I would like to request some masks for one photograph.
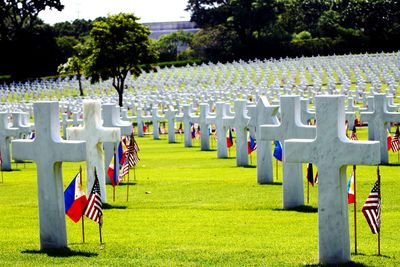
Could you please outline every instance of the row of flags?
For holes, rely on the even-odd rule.
[[[388,131],[388,133],[387,137],[388,151],[391,149],[393,152],[397,152],[400,151],[400,133],[399,126],[397,126],[395,133],[392,137]]]
[[[129,168],[136,166],[140,159],[138,156],[138,152],[140,151],[139,147],[134,137],[133,132],[130,137],[131,138],[123,137],[118,146],[118,151],[119,165],[121,166],[119,175],[117,178],[117,167],[116,154],[115,152],[108,167],[107,174],[111,181],[113,188],[122,180],[125,175],[129,173]]]

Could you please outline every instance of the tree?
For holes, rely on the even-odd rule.
[[[161,61],[167,61],[178,60],[178,57],[181,51],[177,48],[184,47],[189,47],[191,46],[194,34],[189,32],[181,31],[174,32],[167,34],[163,35],[156,41],[155,46],[158,52],[159,52],[159,56]]]
[[[265,42],[265,38],[269,37],[269,32],[274,31],[277,21],[281,3],[275,0],[189,0],[186,10],[190,11],[192,14],[191,20],[195,22],[200,28],[210,28],[222,26],[238,38],[234,42],[233,52],[237,55],[243,58],[255,57],[261,51],[266,49],[262,46]]]
[[[125,80],[129,72],[134,76],[138,76],[141,72],[143,64],[147,64],[156,61],[157,54],[149,39],[150,32],[148,28],[137,22],[138,18],[132,14],[121,13],[116,15],[112,15],[108,17],[103,21],[94,21],[90,35],[91,39],[90,46],[91,53],[86,60],[85,72],[86,76],[90,78],[92,82],[98,82],[100,79],[105,80],[111,78],[113,86],[119,94],[119,105],[123,107],[123,93],[125,85]]]
[[[58,72],[61,74],[76,74],[77,76],[79,87],[80,96],[84,96],[84,94],[81,81],[82,74],[82,70],[84,69],[85,60],[88,56],[89,51],[88,50],[88,46],[84,44],[80,43],[77,43],[73,48],[73,55],[67,59],[67,62],[58,66]]]
[[[47,8],[54,8],[60,11],[64,8],[60,0],[1,0],[0,3],[0,39],[12,39],[14,35],[20,33],[18,32],[24,28],[30,30],[32,29],[39,13]]]

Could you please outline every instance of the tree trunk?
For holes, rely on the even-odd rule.
[[[123,88],[119,90],[118,89],[119,101],[119,106],[122,107],[123,107]]]
[[[80,96],[84,96],[83,90],[82,87],[81,79],[81,75],[78,71],[77,79],[78,77],[78,82],[79,86]]]

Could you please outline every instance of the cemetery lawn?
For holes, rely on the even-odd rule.
[[[296,266],[318,265],[317,204],[317,185],[310,188],[310,204],[296,210],[282,211],[282,201],[281,168],[274,184],[260,185],[256,183],[256,167],[236,168],[234,147],[231,151],[231,157],[227,159],[216,159],[216,151],[200,152],[199,141],[194,141],[194,148],[184,148],[182,138],[178,136],[176,144],[167,144],[167,136],[163,135],[156,141],[149,136],[137,139],[141,149],[140,156],[141,160],[136,169],[136,181],[132,169],[130,173],[129,202],[126,201],[127,180],[116,188],[116,201],[112,202],[112,186],[107,186],[107,196],[109,203],[104,210],[104,222],[102,233],[104,244],[100,246],[98,225],[86,218],[85,223],[86,243],[82,243],[81,222],[75,223],[66,217],[69,249],[62,252],[39,251],[36,168],[34,163],[18,164],[17,170],[3,173],[4,181],[0,186],[0,264],[4,266],[14,265],[29,266],[59,265],[98,266]],[[354,255],[353,205],[349,205],[349,222],[353,265],[362,266],[400,266],[400,235],[398,231],[400,223],[400,165],[381,166],[382,186],[382,207],[381,256],[377,256],[377,236],[372,234],[361,212],[361,208],[376,179],[376,167],[357,166],[357,207],[358,255]],[[79,163],[63,163],[64,189],[79,170]],[[366,129],[358,129],[359,139],[366,139]],[[390,161],[397,164],[397,154],[390,152]],[[305,182],[305,200],[308,186]],[[349,176],[351,170],[350,166],[347,171]],[[253,166],[256,160],[253,154]]]

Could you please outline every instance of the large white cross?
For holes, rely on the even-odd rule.
[[[31,131],[31,126],[23,123],[23,116],[28,113],[20,112],[12,112],[12,127],[14,128],[18,128],[18,132],[17,136],[20,138],[23,138],[24,136],[28,136]]]
[[[83,103],[83,127],[75,127],[67,128],[67,138],[71,140],[81,140],[86,141],[86,169],[87,176],[86,191],[88,196],[94,184],[94,168],[96,168],[99,180],[102,201],[107,204],[105,181],[106,181],[105,170],[105,165],[103,145],[104,142],[118,142],[120,139],[120,128],[103,127],[103,122],[101,118],[101,102],[94,100],[85,100]]]
[[[6,170],[7,171],[11,170],[11,166],[10,147],[11,137],[18,137],[19,131],[19,129],[17,128],[10,127],[8,120],[9,113],[5,112],[1,112],[0,115],[0,151],[2,159],[2,167],[1,165],[2,170]]]
[[[316,117],[317,123],[316,138],[312,140],[299,139],[295,140],[285,140],[283,149],[285,162],[298,163],[305,163],[310,162],[315,164],[318,168],[318,203],[319,259],[322,264],[336,264],[350,261],[350,247],[348,217],[347,186],[346,169],[347,165],[355,165],[362,164],[366,165],[379,164],[380,160],[379,147],[379,142],[361,141],[353,141],[347,138],[345,134],[345,109],[344,96],[316,96],[315,100],[316,104]]]
[[[369,134],[369,140],[376,140],[380,142],[380,147],[381,163],[386,164],[389,162],[387,146],[387,133],[388,123],[393,122],[400,122],[400,113],[394,112],[389,112],[387,108],[387,99],[385,94],[375,94],[374,99],[374,112],[360,112],[362,122],[363,121],[368,121],[368,131],[372,132],[371,137]]]
[[[38,102],[34,104],[34,115],[36,130],[36,135],[34,140],[12,140],[13,156],[14,160],[32,160],[36,162],[37,169],[38,183],[39,224],[40,228],[40,245],[41,249],[54,248],[62,248],[67,246],[67,240],[65,218],[62,170],[62,162],[67,161],[72,162],[76,162],[85,160],[86,148],[85,141],[65,141],[60,136],[60,128],[58,110],[58,102]]]
[[[311,139],[315,137],[316,130],[315,127],[302,124],[300,117],[300,96],[280,96],[280,103],[281,123],[278,125],[261,125],[260,130],[260,136],[261,140],[268,141],[279,140],[283,143],[284,140],[295,138],[300,138]],[[287,209],[304,205],[304,180],[302,168],[302,164],[283,162],[283,208]]]
[[[260,126],[265,124],[274,125],[278,125],[279,121],[276,115],[277,115],[279,109],[279,105],[270,105],[268,100],[266,96],[261,96],[259,100],[256,105],[252,106],[248,106],[248,111],[250,116],[250,120],[248,126],[255,129],[255,135],[257,143],[257,183],[262,184],[273,183],[273,175],[272,152],[271,141],[265,141],[261,140],[260,131]]]

